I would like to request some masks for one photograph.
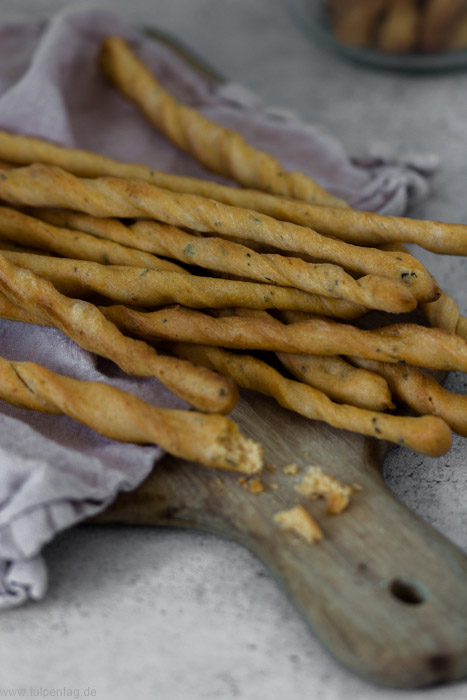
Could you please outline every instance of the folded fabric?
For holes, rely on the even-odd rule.
[[[278,157],[287,169],[306,171],[333,193],[348,200],[354,206],[387,213],[401,214],[412,199],[426,194],[433,161],[418,157],[404,162],[377,155],[358,160],[349,157],[341,144],[322,129],[302,123],[295,115],[276,109],[266,109],[250,92],[237,85],[214,81],[201,75],[171,48],[127,26],[115,13],[102,10],[77,8],[61,12],[51,19],[31,22],[8,21],[0,25],[0,128],[56,141],[60,144],[93,150],[117,159],[144,163],[167,172],[218,179],[171,145],[142,118],[135,106],[125,101],[99,72],[97,57],[101,41],[110,34],[125,36],[171,92],[215,121],[240,131],[248,141]],[[10,607],[45,595],[47,577],[40,549],[60,531],[105,508],[119,490],[133,489],[143,480],[163,453],[157,446],[122,445],[106,439],[65,417],[30,412],[0,403],[0,607]],[[82,350],[57,330],[0,320],[0,355],[11,359],[36,361],[53,370],[77,378],[109,382],[158,406],[181,407],[182,403],[155,380],[129,378],[109,363]]]

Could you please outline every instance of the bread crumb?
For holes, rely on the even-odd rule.
[[[242,476],[237,479],[237,483],[241,484],[239,485],[244,485],[246,482],[248,477]]]
[[[312,499],[324,497],[327,503],[326,508],[328,513],[333,514],[338,514],[343,512],[350,502],[350,497],[356,489],[352,486],[342,483],[333,476],[324,474],[321,468],[315,466],[309,468],[300,485],[296,486],[296,490]]]
[[[300,505],[296,505],[290,509],[281,511],[275,514],[274,519],[282,529],[293,531],[302,537],[308,542],[312,543],[321,540],[323,536],[322,530],[316,520],[306,511],[304,507]]]
[[[277,490],[279,488],[277,483],[273,482],[270,483],[270,488],[273,490]]]
[[[272,465],[266,465],[265,468],[267,471],[275,473],[274,472],[276,471],[276,467]]]
[[[250,480],[249,480],[248,484],[249,484],[250,491],[253,493],[259,493],[263,491],[263,487],[262,483],[259,478],[255,478]]]
[[[285,474],[292,475],[296,475],[298,472],[298,466],[294,463],[293,463],[284,467],[283,471]]]

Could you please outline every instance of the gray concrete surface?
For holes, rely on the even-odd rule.
[[[374,688],[339,667],[320,646],[259,561],[241,547],[212,535],[161,529],[80,528],[65,534],[47,548],[46,556],[52,579],[46,601],[0,616],[0,688],[43,690],[62,689],[100,700],[153,699],[162,700],[253,699],[388,700],[460,700],[467,697],[466,683],[412,692]],[[467,222],[466,180],[467,176],[467,73],[421,76],[382,73],[349,64],[316,46],[289,17],[286,0],[121,0],[93,4],[119,8],[136,24],[152,25],[174,33],[227,76],[251,88],[269,104],[293,109],[306,119],[325,125],[354,153],[361,153],[370,140],[385,140],[403,151],[435,152],[442,157],[442,167],[433,184],[432,196],[411,212],[415,216]],[[411,508],[467,551],[467,441],[455,437],[451,451],[440,459],[430,459],[396,448],[386,458],[385,473],[390,488]],[[463,313],[467,313],[467,261],[452,257],[440,258],[417,251],[445,289],[456,297]],[[1,0],[0,12],[35,17],[71,4],[55,0]],[[448,387],[466,392],[466,376],[450,375]]]

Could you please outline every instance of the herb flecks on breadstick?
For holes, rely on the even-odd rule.
[[[83,348],[111,360],[129,374],[147,377],[156,377],[171,390],[199,410],[210,412],[230,412],[239,397],[232,381],[186,362],[181,362],[176,358],[160,355],[145,342],[124,337],[114,324],[107,320],[95,306],[84,301],[69,299],[58,292],[51,283],[28,270],[17,267],[0,254],[0,291],[17,311],[13,320],[20,320],[58,328]],[[21,318],[23,308],[25,312]]]
[[[413,366],[405,366],[366,360],[354,357],[350,359],[359,367],[381,374],[387,381],[394,396],[419,414],[433,414],[442,418],[458,434],[467,437],[467,395],[453,393],[445,389],[430,375]]]
[[[248,474],[258,473],[262,467],[262,449],[259,444],[243,436],[233,422],[221,415],[204,415],[196,412],[157,408],[132,395],[100,382],[94,382],[72,379],[55,373],[37,364],[28,362],[10,362],[0,357],[0,398],[19,407],[52,413],[65,414],[112,440],[145,444],[157,444],[173,455],[198,462],[210,467],[232,470]]]
[[[345,429],[410,447],[416,451],[433,456],[439,456],[449,449],[451,442],[451,431],[443,420],[435,416],[411,417],[401,417],[366,410],[352,406],[334,403],[323,393],[307,385],[285,378],[266,363],[251,356],[232,353],[223,349],[185,343],[170,343],[169,347],[175,354],[216,370],[234,379],[240,386],[271,396],[282,406],[310,419],[323,421],[339,429]]]
[[[98,262],[102,264],[125,265],[158,270],[164,270],[186,274],[184,268],[169,261],[163,260],[147,252],[139,250],[81,232],[51,225],[6,206],[0,206],[0,235],[24,246],[30,246],[52,252],[63,257]]]
[[[243,186],[267,190],[276,194],[318,203],[347,206],[344,202],[325,191],[310,177],[298,172],[286,172],[279,162],[270,155],[251,146],[236,132],[225,128],[204,117],[201,113],[180,103],[162,87],[150,71],[132,51],[126,42],[118,37],[110,37],[103,43],[100,58],[101,66],[106,74],[126,97],[135,102],[149,121],[166,135],[175,145],[191,154],[207,169],[238,181]]]
[[[232,316],[213,318],[200,312],[187,309],[164,309],[152,312],[142,312],[120,306],[102,308],[103,313],[122,329],[144,338],[155,340],[177,340],[238,349],[263,350],[301,354],[328,355],[352,355],[389,362],[404,362],[432,368],[467,371],[467,342],[455,335],[440,329],[427,328],[413,324],[396,324],[376,330],[362,330],[350,325],[317,318],[285,325],[272,318],[253,318]]]
[[[124,266],[112,266],[81,260],[75,260],[11,251],[3,251],[4,257],[19,266],[29,269],[52,282],[62,293],[72,296],[80,296],[98,293],[120,303],[142,306],[160,306],[177,303],[196,308],[222,308],[234,306],[263,309],[294,309],[315,313],[321,305],[321,297],[294,289],[250,282],[204,277]],[[349,302],[338,300],[341,305],[356,306]]]
[[[253,211],[230,206],[202,197],[171,192],[142,181],[117,178],[80,179],[54,166],[34,165],[29,167],[0,172],[0,198],[18,205],[62,207],[76,209],[95,216],[154,218],[166,223],[203,232],[254,240],[276,248],[309,255],[321,261],[330,261],[354,272],[360,276],[371,274],[392,278],[407,285],[414,297],[420,301],[432,301],[438,297],[439,291],[432,278],[422,265],[413,256],[402,253],[359,247],[321,235],[311,229],[287,222],[279,221]]]

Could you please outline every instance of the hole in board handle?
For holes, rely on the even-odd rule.
[[[389,589],[392,595],[398,600],[406,604],[413,605],[418,605],[424,603],[428,596],[425,589],[419,584],[411,579],[401,577],[393,580],[390,584]]]

